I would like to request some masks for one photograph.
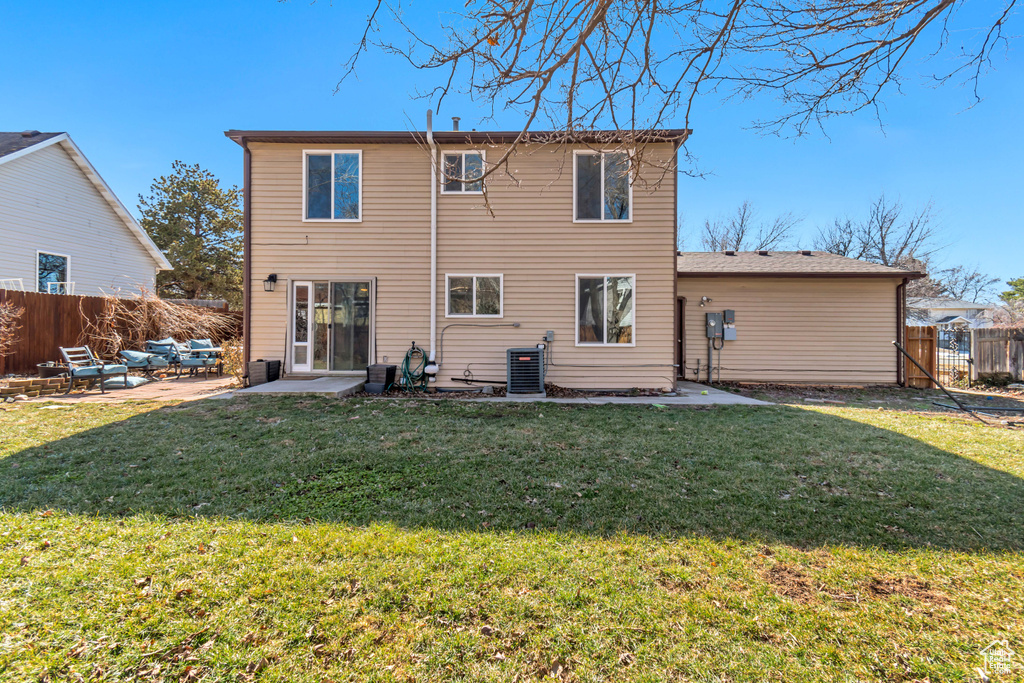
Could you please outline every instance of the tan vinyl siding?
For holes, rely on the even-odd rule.
[[[891,342],[896,336],[896,279],[834,278],[775,278],[727,276],[712,278],[679,278],[678,295],[686,298],[685,330],[687,378],[692,379],[699,360],[703,380],[708,360],[705,312],[732,309],[736,312],[737,341],[726,341],[721,353],[721,380],[728,381],[834,384],[892,384],[896,382],[896,352]],[[703,309],[699,305],[702,295],[713,301]]]
[[[445,333],[439,386],[450,386],[468,370],[478,379],[505,380],[505,348],[536,345],[547,330],[555,331],[548,381],[574,387],[668,387],[674,375],[672,341],[675,221],[672,175],[656,192],[635,188],[633,223],[573,223],[572,155],[533,145],[510,160],[519,187],[503,174],[488,181],[489,213],[481,196],[438,194],[437,334],[455,322]],[[289,280],[376,278],[376,361],[399,364],[411,341],[429,347],[430,166],[428,153],[413,144],[363,145],[363,220],[359,223],[302,222],[302,149],[326,149],[321,145],[252,143],[252,283],[252,358],[285,358]],[[575,274],[635,274],[636,347],[584,348],[575,347]],[[504,318],[445,318],[445,274],[504,274]],[[262,280],[273,271],[283,282],[274,293],[263,292]],[[655,150],[661,163],[675,159],[671,145]],[[521,327],[467,327],[463,324],[515,323]],[[488,147],[487,159],[497,160],[502,150]]]
[[[26,290],[36,291],[36,250],[69,256],[69,279],[75,283],[75,293],[89,295],[108,293],[127,295],[136,294],[141,286],[153,292],[156,266],[153,259],[60,144],[53,144],[0,165],[0,272],[0,278],[23,278]]]

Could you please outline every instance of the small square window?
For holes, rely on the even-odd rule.
[[[68,271],[68,256],[42,252],[37,252],[37,292],[60,294],[70,293]]]
[[[463,152],[459,153],[445,153],[443,157],[442,172],[442,193],[449,194],[483,193],[484,156],[484,152]]]
[[[503,275],[446,275],[447,302],[446,317],[501,317],[503,313]]]

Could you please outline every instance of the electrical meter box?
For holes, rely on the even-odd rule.
[[[706,312],[706,334],[708,339],[723,339],[724,333],[723,314],[716,312]]]
[[[723,321],[725,325],[735,324],[735,311],[730,309],[726,309],[723,313]]]

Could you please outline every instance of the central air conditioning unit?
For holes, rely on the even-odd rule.
[[[543,348],[529,347],[527,348],[513,348],[507,350],[507,394],[534,394],[545,395]]]

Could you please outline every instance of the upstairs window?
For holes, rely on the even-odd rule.
[[[447,317],[502,317],[503,299],[502,293],[503,275],[447,275],[447,308],[446,313]]]
[[[361,221],[361,151],[337,151],[335,152],[306,152],[304,156],[304,219],[315,221]]]
[[[631,221],[631,193],[629,156],[624,152],[577,152],[575,156],[575,188],[574,221]]]
[[[483,174],[484,156],[483,152],[464,152],[460,153],[444,153],[443,158],[443,164],[442,193],[483,193],[483,182],[481,178]]]
[[[68,256],[53,254],[39,251],[37,255],[37,292],[63,294],[69,293],[68,270]]]
[[[634,275],[578,275],[577,280],[577,345],[634,345]]]

